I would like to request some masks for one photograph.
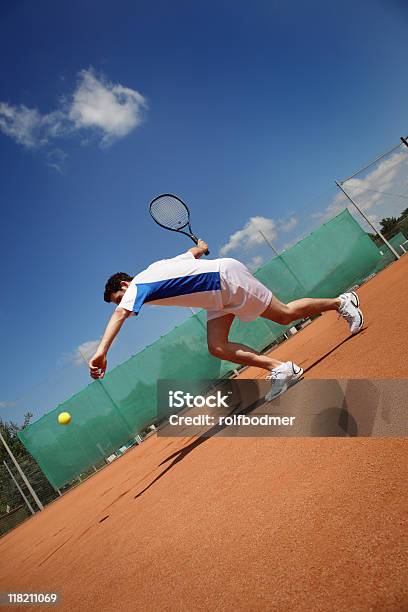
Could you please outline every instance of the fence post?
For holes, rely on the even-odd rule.
[[[31,494],[37,505],[40,510],[44,509],[43,505],[32,487],[24,473],[7,444],[0,431],[0,440],[2,441],[5,448],[17,469],[19,473]]]
[[[30,511],[34,516],[35,512],[32,507],[21,488],[15,478],[5,460],[3,460],[3,463],[14,483],[23,499]]]
[[[337,186],[343,193],[346,197],[353,205],[356,209],[363,217],[370,226],[380,237],[387,246],[395,256],[397,260],[400,259],[400,256],[391,244],[387,240],[383,235],[372,223],[357,205],[353,199],[348,194],[343,187],[343,183],[340,183],[336,180],[335,182]]]

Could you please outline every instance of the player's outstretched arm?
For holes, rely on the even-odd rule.
[[[198,243],[197,246],[193,247],[189,250],[194,256],[197,259],[201,257],[208,251],[208,247],[207,243],[200,239],[198,239]]]
[[[122,308],[117,308],[114,312],[106,328],[98,348],[97,350],[89,362],[89,368],[90,376],[95,379],[100,379],[104,377],[107,365],[107,353],[113,341],[119,332],[124,322],[131,313],[131,312]]]

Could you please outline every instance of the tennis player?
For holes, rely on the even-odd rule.
[[[202,308],[207,310],[207,338],[209,352],[216,357],[246,366],[255,366],[267,370],[273,386],[265,399],[274,399],[302,377],[303,369],[291,361],[283,362],[262,354],[247,346],[229,341],[229,332],[235,317],[246,322],[262,317],[283,325],[330,310],[336,310],[348,323],[352,334],[358,333],[363,328],[363,316],[359,306],[359,298],[355,292],[345,293],[336,298],[303,298],[284,304],[265,286],[253,276],[241,262],[231,258],[201,259],[209,246],[200,239],[197,246],[176,257],[155,262],[134,277],[120,271],[109,278],[105,286],[104,301],[118,304],[106,328],[98,348],[89,363],[91,378],[103,378],[107,365],[107,352],[127,317],[138,315],[143,304]]]

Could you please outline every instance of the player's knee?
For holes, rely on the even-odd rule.
[[[286,325],[292,322],[295,318],[294,314],[295,314],[289,306],[285,305],[284,308],[280,309],[279,313],[278,313],[276,322],[282,325]]]

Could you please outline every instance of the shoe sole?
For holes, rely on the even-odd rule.
[[[353,332],[352,331],[352,335],[354,335],[358,333],[362,330],[364,323],[364,319],[362,311],[359,308],[358,310],[361,319],[360,324],[357,330]]]
[[[354,335],[358,333],[362,330],[364,323],[364,319],[363,314],[359,307],[360,305],[360,301],[358,295],[353,291],[347,293],[353,297],[351,297],[351,301],[352,305],[358,309],[361,321],[359,326],[357,330],[351,333]]]
[[[266,402],[272,401],[280,396],[288,390],[289,386],[287,383],[279,392],[273,395],[271,395],[271,391],[270,391],[266,394],[264,399],[265,399]]]
[[[280,390],[279,392],[272,396],[268,397],[271,392],[271,391],[266,394],[265,396],[265,400],[267,401],[271,401],[275,399],[284,393],[291,387],[301,380],[304,373],[304,370],[301,368],[299,368],[299,371],[295,373],[296,378],[293,379],[287,383],[285,387]]]

